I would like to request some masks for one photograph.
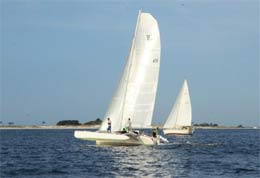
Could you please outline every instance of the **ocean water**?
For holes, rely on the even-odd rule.
[[[193,136],[175,136],[167,137],[170,142],[169,144],[154,146],[138,146],[128,147],[96,146],[94,142],[84,141],[73,138],[73,130],[0,130],[0,177],[5,178],[9,177],[16,178],[50,178],[111,177],[188,177],[208,178],[219,177],[223,178],[228,177],[250,177],[248,178],[260,177],[260,159],[259,155],[260,149],[259,130],[197,130]]]

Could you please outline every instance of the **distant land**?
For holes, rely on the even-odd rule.
[[[42,122],[42,125],[16,125],[12,122],[9,122],[8,125],[6,125],[0,124],[0,129],[98,129],[103,121],[98,118],[96,120],[87,122],[82,124],[77,120],[63,120],[59,121],[56,125],[45,125],[45,122]]]
[[[98,118],[96,120],[87,122],[82,124],[77,120],[62,120],[56,123],[58,124],[54,125],[46,125],[45,122],[42,122],[42,125],[16,125],[12,122],[9,122],[8,125],[4,125],[3,123],[0,123],[0,129],[98,129],[100,126],[102,122],[102,120]],[[196,123],[192,126],[196,129],[260,129],[260,127],[244,127],[243,125],[233,126],[221,126],[217,124],[213,123],[206,123],[196,124]],[[154,125],[151,127],[158,127],[162,129],[162,125]]]
[[[77,120],[64,120],[60,121],[55,125],[60,126],[65,126],[67,125],[72,126],[70,125],[77,126],[83,125],[87,126],[100,125],[101,125],[102,121],[101,119],[97,118],[96,120],[87,122],[83,124],[82,124]]]

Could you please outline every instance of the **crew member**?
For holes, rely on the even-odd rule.
[[[108,120],[107,125],[108,123],[107,132],[109,132],[111,133],[111,122],[110,118],[106,119]]]

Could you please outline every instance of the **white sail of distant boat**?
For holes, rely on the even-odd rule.
[[[191,129],[192,123],[192,110],[190,96],[187,81],[185,80],[174,105],[171,112],[166,121],[163,127],[164,129],[164,134],[192,134],[192,127]]]
[[[156,95],[159,74],[161,45],[160,44],[160,35],[157,21],[150,13],[139,12],[135,32],[127,62],[125,66],[123,74],[106,113],[102,124],[98,132],[92,133],[85,131],[75,131],[75,137],[90,140],[95,140],[97,144],[109,144],[114,145],[118,144],[122,145],[141,144],[154,144],[153,139],[144,135],[139,135],[137,139],[121,134],[116,134],[117,131],[121,131],[126,125],[129,117],[131,119],[133,128],[146,128],[151,126],[152,118]],[[107,129],[107,118],[110,118],[112,125],[112,133],[104,133]]]

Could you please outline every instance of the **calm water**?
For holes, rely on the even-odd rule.
[[[197,130],[193,136],[167,137],[172,142],[166,145],[154,146],[121,147],[101,146],[97,146],[92,142],[78,140],[73,137],[73,130],[0,130],[0,142],[1,146],[0,157],[1,161],[0,170],[0,177],[14,177],[21,178],[26,177],[43,178],[58,177],[62,178],[71,177],[179,177],[222,177],[260,177],[259,156],[260,147],[259,130]]]

